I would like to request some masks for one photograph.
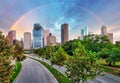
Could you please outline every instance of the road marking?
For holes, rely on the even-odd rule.
[[[103,83],[107,83],[106,82],[98,78],[94,78],[97,80]]]

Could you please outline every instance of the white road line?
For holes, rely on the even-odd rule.
[[[98,78],[94,78],[97,80],[103,83],[107,83],[106,82]]]

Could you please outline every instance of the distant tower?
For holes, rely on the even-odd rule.
[[[88,27],[85,27],[85,35],[88,35]]]
[[[113,33],[108,33],[107,35],[109,40],[110,40],[111,43],[113,43]]]
[[[31,48],[31,33],[27,32],[25,32],[24,35],[24,49],[26,50],[30,50]]]
[[[62,24],[61,27],[61,42],[62,44],[68,41],[68,24]]]
[[[49,34],[49,30],[44,30],[44,46],[47,46],[47,37],[50,33]]]
[[[34,24],[33,35],[33,49],[40,48],[42,48],[44,43],[44,39],[43,41],[44,37],[44,30],[41,25],[37,24]]]
[[[52,44],[53,46],[56,45],[56,37],[54,36],[52,36],[51,32],[47,37],[47,45]]]
[[[85,29],[81,29],[81,38],[83,41],[86,31],[85,33]]]
[[[14,30],[10,30],[8,33],[8,39],[11,45],[12,43],[13,45],[13,40],[17,39],[16,38],[16,31]]]
[[[104,24],[101,29],[101,35],[106,35],[107,37],[107,28]]]

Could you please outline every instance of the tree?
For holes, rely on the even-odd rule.
[[[74,53],[73,53],[76,48],[78,48],[78,44],[81,44],[81,40],[77,39],[73,39],[75,40],[71,40],[65,43],[62,47],[64,48],[65,52],[67,52],[68,55],[73,56]]]
[[[84,37],[83,42],[84,47],[85,45],[86,50],[90,50],[94,52],[98,52],[101,51],[102,48],[109,48],[108,45],[108,44],[111,45],[111,44],[107,36],[96,35],[92,34],[93,35],[88,35]]]
[[[65,62],[67,59],[68,55],[67,54],[62,47],[59,47],[58,49],[53,55],[50,60],[51,62],[51,64],[55,64],[59,66],[59,67],[63,66]]]
[[[54,46],[53,48],[52,44],[48,44],[50,45],[46,47],[46,49],[45,58],[49,60],[53,55],[54,51]]]
[[[105,48],[102,49],[102,50],[97,53],[98,58],[107,59],[105,58],[109,57],[109,49]]]
[[[14,67],[15,66],[10,63],[13,61],[16,57],[18,61],[19,59],[20,61],[23,60],[24,55],[23,57],[23,51],[22,47],[18,46],[17,44],[13,45],[10,44],[7,37],[3,36],[1,32],[0,33],[0,83],[2,82],[3,83],[10,83],[10,77],[12,73]]]
[[[10,81],[10,76],[12,72],[13,68],[13,65],[11,65],[12,60],[11,51],[11,47],[8,41],[8,39],[3,36],[1,32],[0,33],[0,82],[5,83],[9,83]]]
[[[116,64],[115,63],[120,61],[120,49],[118,48],[111,48],[113,49],[109,50],[109,55],[106,59],[106,61],[109,65],[110,67],[112,64]]]
[[[13,45],[13,57],[19,61],[21,61],[25,59],[26,57],[23,55],[24,51],[22,47],[18,44],[17,43]]]
[[[85,51],[85,50],[82,45],[83,44],[78,44],[78,47],[80,48],[76,48],[74,52],[74,56],[70,56],[66,65],[66,70],[67,68],[66,73],[67,77],[71,79],[73,83],[76,82],[74,83],[78,82],[79,83],[80,80],[84,81],[90,79],[95,78],[98,73],[99,75],[100,70],[99,65],[97,61],[96,53],[91,52],[93,51],[87,51],[89,52]]]

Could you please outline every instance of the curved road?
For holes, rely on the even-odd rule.
[[[16,79],[15,83],[58,83],[54,76],[42,65],[38,62],[29,58],[28,58],[22,62],[22,68],[19,74],[17,79]]]

